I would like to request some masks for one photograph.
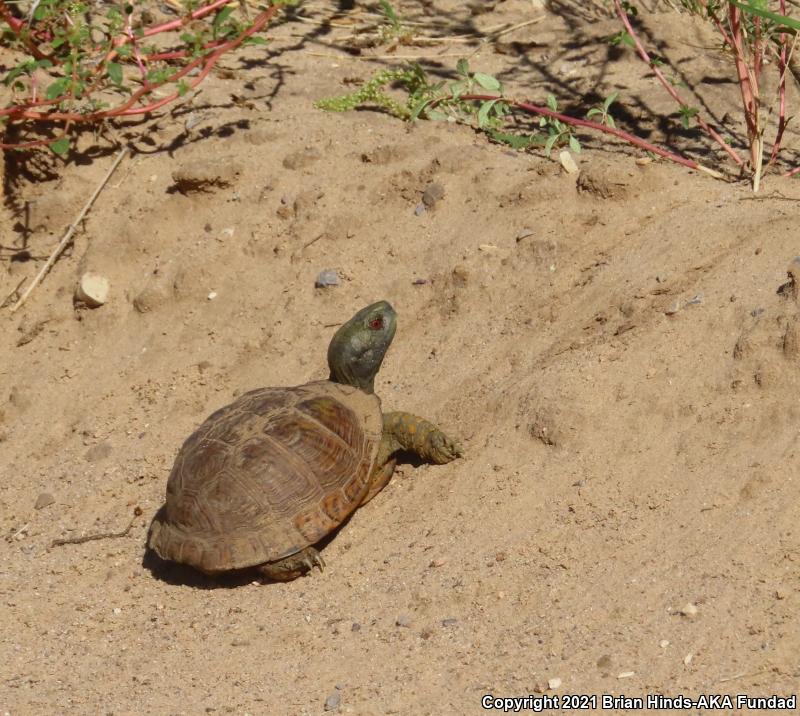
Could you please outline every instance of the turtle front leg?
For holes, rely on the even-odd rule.
[[[399,449],[410,451],[428,462],[439,464],[447,463],[462,455],[463,451],[459,443],[446,435],[435,425],[424,419],[403,411],[384,413],[383,420],[384,440],[390,439],[397,442]]]
[[[309,572],[316,564],[322,572],[325,565],[324,561],[316,548],[309,546],[299,552],[274,562],[269,562],[256,567],[257,571],[267,578],[276,581],[290,581]]]

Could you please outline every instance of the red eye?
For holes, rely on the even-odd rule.
[[[369,324],[370,328],[377,330],[381,329],[383,326],[383,318],[380,316],[372,319]]]

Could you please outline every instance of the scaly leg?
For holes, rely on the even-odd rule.
[[[451,461],[463,454],[460,444],[446,435],[435,425],[424,419],[402,411],[384,413],[384,436],[388,435],[396,441],[400,448],[414,453],[426,461],[438,464],[443,464]]]

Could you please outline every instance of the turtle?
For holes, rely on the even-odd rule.
[[[325,564],[319,552],[319,543],[334,532],[358,507],[367,503],[391,480],[399,451],[411,452],[426,462],[445,464],[463,455],[462,447],[431,422],[403,411],[383,413],[373,382],[396,332],[397,315],[390,303],[381,300],[362,309],[336,331],[328,347],[329,378],[292,387],[266,387],[244,393],[233,402],[211,414],[182,444],[168,478],[165,503],[152,520],[147,545],[163,560],[186,564],[210,576],[237,570],[254,569],[272,581],[289,581]]]

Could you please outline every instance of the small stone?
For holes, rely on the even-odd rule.
[[[518,232],[515,238],[516,242],[519,242],[526,238],[533,236],[535,232],[531,229],[525,228]]]
[[[478,247],[479,251],[487,253],[493,253],[497,251],[498,247],[492,244],[480,244]]]
[[[688,603],[678,612],[683,616],[691,618],[697,616],[698,612],[697,606],[692,603]]]
[[[403,615],[398,616],[395,623],[399,627],[403,627],[407,628],[411,626],[413,622],[410,616],[406,614],[401,614]]]
[[[554,677],[549,679],[547,683],[550,690],[555,690],[559,688],[562,684],[562,680],[558,677]]]
[[[354,632],[359,632],[361,629],[361,624],[357,622],[353,622],[351,626],[351,631]]]
[[[220,236],[228,238],[230,238],[234,236],[235,231],[234,227],[226,227],[228,228],[225,228],[220,232]]]
[[[775,598],[779,600],[783,600],[787,597],[787,593],[785,590],[781,589],[777,589],[775,592]],[[38,499],[37,502],[38,504]]]
[[[341,701],[341,695],[336,691],[327,697],[325,701],[324,706],[325,711],[338,711]]]
[[[422,202],[427,208],[432,209],[444,197],[445,193],[443,185],[437,182],[433,182],[424,191],[422,195]]]
[[[420,202],[415,208],[414,212],[416,216],[420,216],[424,214],[426,211],[426,207],[424,203]]]
[[[566,150],[562,150],[559,154],[559,160],[563,169],[569,174],[573,174],[579,171],[578,167],[570,152]]]
[[[458,623],[458,619],[454,618],[445,618],[447,619],[443,619],[441,623],[443,627],[448,627],[453,626]]]
[[[215,291],[211,291],[207,296],[207,299],[210,301],[215,299],[218,295],[219,294]]]
[[[101,306],[107,302],[110,285],[108,279],[95,273],[90,272],[86,272],[81,277],[75,291],[75,299],[80,302],[91,308],[96,308]]]
[[[659,645],[662,649],[666,649],[670,644],[669,640],[664,639],[659,642]]]
[[[691,662],[693,658],[693,654],[689,653],[684,657],[683,662],[685,666],[688,666]]]
[[[446,560],[440,559],[434,559],[429,563],[429,567],[432,568],[437,568],[443,566],[446,562]]]
[[[664,310],[665,315],[673,315],[677,313],[680,309],[680,302],[676,300],[666,308]]]
[[[340,279],[336,270],[330,269],[325,269],[319,273],[315,280],[315,287],[322,288],[334,286],[338,286],[340,283]]]
[[[55,499],[53,495],[45,492],[38,495],[34,505],[34,509],[39,510],[44,508],[54,503]]]
[[[113,614],[117,615],[121,614],[122,610],[121,608],[117,607],[116,607],[112,609],[113,613]]]
[[[634,676],[635,672],[631,671],[627,671],[625,672],[621,672],[618,676],[617,678],[620,679],[630,678]]]

